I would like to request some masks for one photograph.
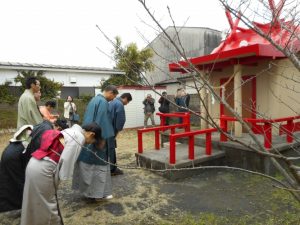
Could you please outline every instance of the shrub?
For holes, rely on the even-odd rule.
[[[0,85],[0,103],[6,103],[11,105],[15,103],[17,100],[17,98],[11,94],[9,90],[9,84],[10,86],[11,82],[5,82],[5,83]]]
[[[47,78],[43,75],[43,71],[36,71],[38,72],[32,71],[20,71],[18,75],[15,79],[15,82],[20,82],[22,86],[22,91],[26,90],[25,89],[25,83],[27,78],[30,77],[37,77],[41,84],[41,88],[42,98],[45,99],[49,99],[56,98],[58,92],[61,88],[62,84],[53,80],[51,80]]]
[[[85,103],[89,102],[94,96],[92,95],[86,94],[84,94],[80,96],[79,99],[81,100]]]

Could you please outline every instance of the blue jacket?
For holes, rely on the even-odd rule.
[[[111,120],[108,109],[109,106],[107,100],[100,94],[91,99],[91,100],[88,104],[84,117],[83,126],[92,122],[96,122],[100,126],[102,130],[102,138],[106,140],[106,143],[109,138],[114,137],[114,131],[111,122]],[[88,164],[101,165],[107,165],[91,153],[83,149],[82,150],[77,160],[84,162]],[[99,149],[94,145],[84,145],[97,154],[98,156],[106,161],[108,160],[108,145],[107,143],[103,149]]]
[[[125,111],[124,106],[122,102],[120,97],[119,97],[117,98],[116,98],[112,101],[109,104],[109,112],[111,117],[113,129],[114,129],[115,135],[122,130],[126,121]]]
[[[189,107],[190,97],[190,96],[188,93],[187,95],[179,97],[176,97],[175,99],[175,103],[179,106],[187,108]],[[186,112],[189,110],[178,108],[178,111],[181,112]]]

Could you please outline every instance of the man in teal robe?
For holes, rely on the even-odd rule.
[[[116,98],[112,101],[109,104],[109,110],[112,121],[112,125],[114,130],[115,136],[111,138],[110,137],[108,141],[109,145],[109,154],[110,152],[109,158],[110,162],[114,165],[111,165],[111,174],[112,176],[116,175],[120,175],[124,172],[116,166],[117,161],[116,154],[117,143],[116,140],[118,133],[122,131],[126,121],[126,117],[125,110],[124,106],[128,104],[131,100],[132,102],[132,97],[130,93],[123,93],[120,97]]]
[[[108,102],[112,100],[117,96],[118,92],[115,86],[109,85],[104,90],[103,95],[100,94],[91,99],[87,107],[84,117],[83,125],[93,122],[95,122],[102,128],[102,138],[105,143],[100,146],[95,144],[85,145],[79,156],[75,167],[73,181],[73,188],[79,190],[85,197],[99,200],[112,197],[111,192],[112,191],[111,184],[110,166],[108,163],[109,149],[107,140],[112,137],[114,137],[114,132],[111,119],[108,111],[109,107]],[[87,147],[91,152],[86,150]]]

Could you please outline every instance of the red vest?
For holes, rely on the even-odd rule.
[[[48,157],[52,160],[58,163],[64,147],[59,140],[59,138],[63,136],[60,131],[54,130],[48,130],[44,132],[41,139],[41,144],[39,149],[38,149],[33,153],[32,154],[33,157],[40,160],[41,159],[47,156]]]

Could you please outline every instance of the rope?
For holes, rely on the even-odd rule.
[[[74,138],[69,134],[66,132],[64,133],[68,134],[80,147],[81,145],[82,149],[91,153],[98,159],[102,161],[103,163],[121,168],[121,169],[136,170],[144,170],[154,172],[161,172],[163,173],[173,171],[184,171],[202,169],[222,169],[239,171],[244,172],[255,175],[258,175],[269,179],[279,184],[287,190],[291,192],[296,191],[300,191],[298,190],[290,189],[286,184],[279,180],[271,176],[261,173],[248,170],[241,168],[226,166],[202,166],[194,167],[175,168],[175,165],[174,168],[158,169],[147,168],[139,166],[130,166],[126,165],[114,164],[108,161],[103,159],[96,154],[97,153],[93,151],[87,147],[82,145]]]

